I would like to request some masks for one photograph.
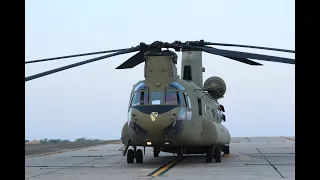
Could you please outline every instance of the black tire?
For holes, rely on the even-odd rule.
[[[159,157],[160,149],[158,148],[154,148],[153,152],[154,156],[153,154],[154,157]]]
[[[154,151],[154,157],[159,157],[159,155],[160,151]]]
[[[208,149],[207,147],[206,154],[206,163],[211,163],[213,158],[213,147],[209,147]]]
[[[226,154],[230,154],[230,150],[229,146],[224,146],[223,153]]]
[[[133,163],[134,161],[134,151],[131,149],[129,149],[127,153],[127,163]]]
[[[136,162],[137,163],[143,163],[143,153],[141,149],[138,149],[136,152],[136,158],[135,156]]]
[[[180,157],[181,157],[184,155],[180,152],[176,154]]]
[[[221,149],[219,147],[215,147],[215,148],[214,154],[215,162],[220,163],[221,161]]]

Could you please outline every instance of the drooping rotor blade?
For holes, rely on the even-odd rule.
[[[264,65],[257,62],[244,58],[236,58],[232,57],[222,56],[224,57],[232,59],[237,61],[251,65]]]
[[[98,57],[84,61],[83,61],[76,63],[65,66],[58,68],[54,69],[44,72],[30,76],[25,78],[25,82],[31,80],[45,76],[51,74],[61,71],[65,70],[78,66],[82,65],[96,61],[107,58],[115,56],[129,53],[137,51],[141,49],[138,47],[134,47],[132,48],[125,49],[111,54],[110,54]]]
[[[221,56],[235,58],[246,58],[259,60],[263,60],[267,61],[284,63],[291,64],[295,64],[295,60],[293,59],[281,57],[274,56],[264,55],[259,54],[242,52],[236,51],[227,50],[223,50],[211,47],[191,46],[186,46],[189,48],[193,48],[201,50],[211,54],[219,55]]]
[[[125,69],[132,68],[144,62],[145,60],[144,55],[144,51],[141,51],[139,52],[120,65],[115,69]]]
[[[293,50],[280,49],[276,48],[263,47],[259,46],[254,46],[244,45],[232,44],[222,43],[218,43],[204,42],[204,45],[211,45],[226,46],[241,47],[250,48],[261,49],[270,50],[284,52],[295,53],[295,51]]]
[[[77,57],[91,55],[99,54],[108,53],[120,51],[128,49],[128,48],[124,49],[120,49],[114,50],[102,51],[96,52],[86,53],[71,55],[58,57],[50,58],[35,60],[30,61],[26,61],[25,64],[32,63],[41,62],[55,60],[68,58]]]

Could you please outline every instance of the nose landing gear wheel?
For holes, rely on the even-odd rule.
[[[137,163],[143,163],[143,153],[141,149],[138,149],[136,152],[136,158],[135,156],[136,162]]]
[[[133,163],[134,161],[134,151],[131,149],[129,149],[127,153],[127,163]]]

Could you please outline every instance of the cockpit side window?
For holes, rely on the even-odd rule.
[[[148,89],[146,85],[144,84],[146,83],[141,83],[135,87],[133,95],[131,104],[132,106],[143,105],[148,104],[149,102]]]
[[[149,103],[149,101],[148,92],[144,91],[137,91],[139,92],[135,92],[133,97],[132,104],[131,102],[132,106],[142,105],[145,105]]]
[[[186,107],[191,108],[191,102],[189,97],[187,93],[183,93],[183,96],[185,101]]]
[[[149,93],[145,91],[143,91],[141,92],[140,101],[142,101],[143,104],[142,105],[148,104],[149,102],[149,95],[148,97]]]
[[[135,92],[134,95],[132,102],[132,106],[140,105],[141,93],[142,92]]]
[[[188,102],[186,101],[188,101],[185,93],[183,93],[183,96],[186,107],[190,107],[188,105]]]

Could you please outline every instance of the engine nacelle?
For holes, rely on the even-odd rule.
[[[204,82],[204,84],[203,88],[209,93],[212,98],[217,99],[222,98],[224,95],[226,91],[226,84],[221,77],[214,76],[209,78]]]

